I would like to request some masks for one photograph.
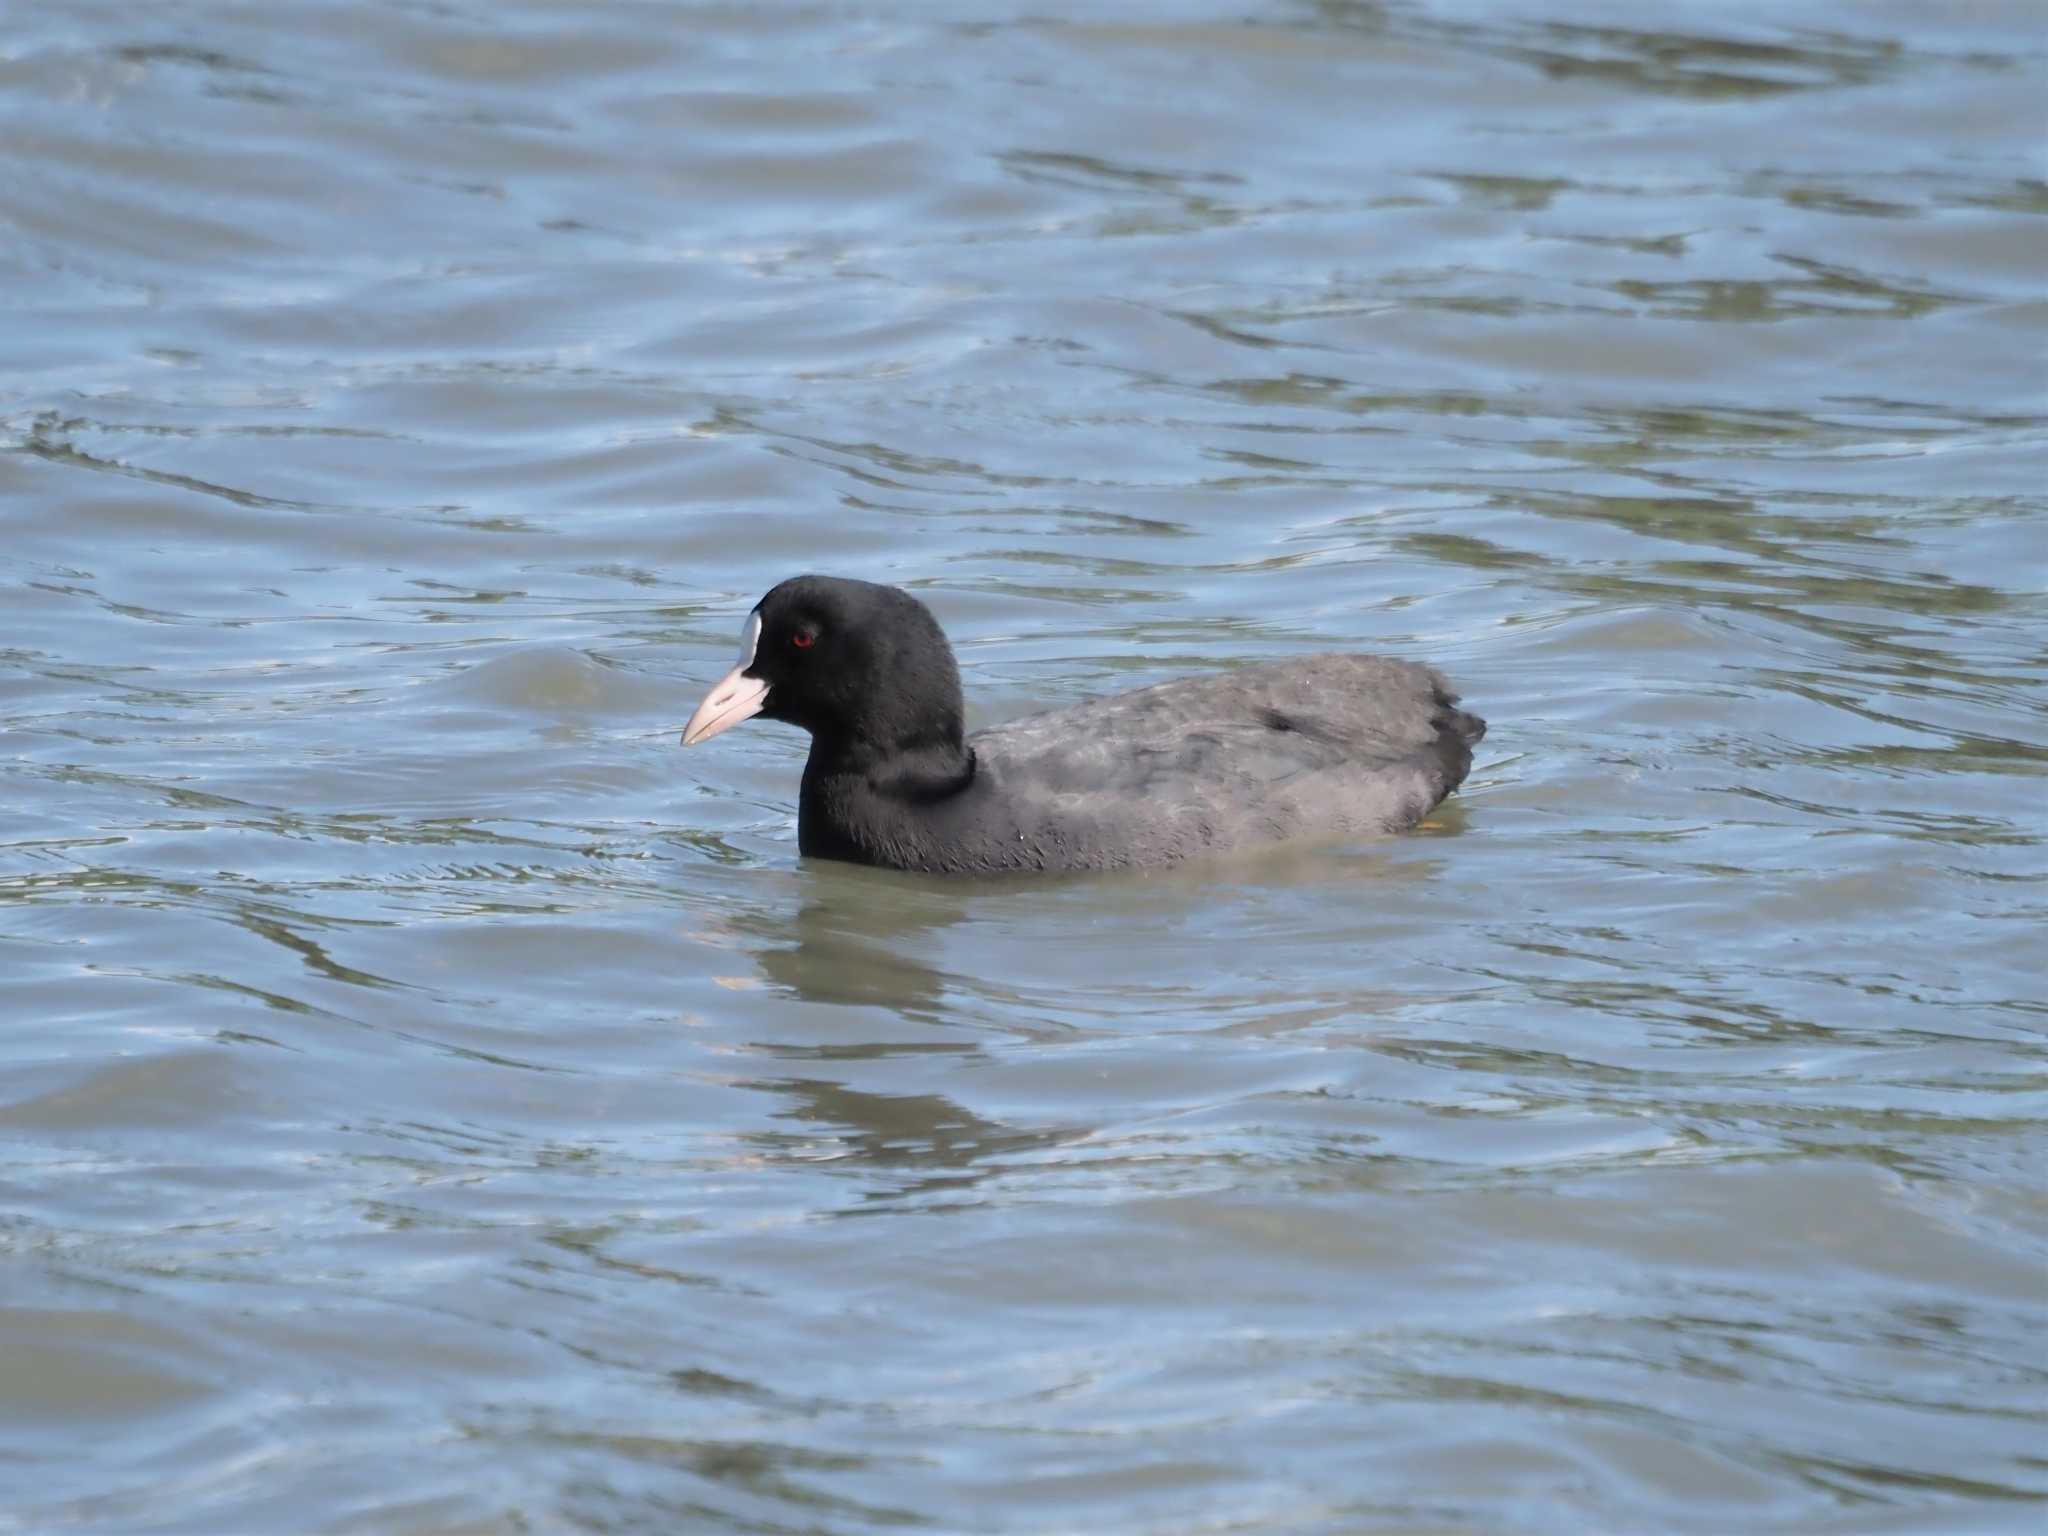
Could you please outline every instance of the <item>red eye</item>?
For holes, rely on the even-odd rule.
[[[807,630],[797,630],[792,632],[790,639],[792,646],[801,649],[807,649],[813,646],[817,638],[815,632]]]

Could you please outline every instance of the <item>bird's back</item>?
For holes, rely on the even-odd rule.
[[[1442,676],[1426,666],[1384,658],[1330,652],[1170,682],[1010,722],[973,737],[978,784],[946,820],[973,843],[973,864],[988,868],[1094,869],[1167,863],[1198,854],[1314,836],[1356,836],[1411,828],[1463,780],[1485,723],[1460,709]]]

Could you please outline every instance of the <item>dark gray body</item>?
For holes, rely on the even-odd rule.
[[[967,740],[968,762],[892,763],[886,777],[814,752],[803,782],[799,824],[802,853],[902,869],[952,873],[1099,870],[1167,864],[1200,855],[1306,838],[1337,839],[1393,832],[1414,826],[1464,779],[1485,722],[1461,710],[1441,675],[1426,666],[1376,657],[1328,653],[1170,682],[1002,724]]]

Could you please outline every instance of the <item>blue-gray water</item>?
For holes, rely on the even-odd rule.
[[[185,1533],[2030,1531],[2048,1495],[2048,28],[2038,3],[1283,3],[811,5],[11,1],[0,42],[0,1531]],[[685,753],[675,735],[761,590],[801,568],[912,584],[951,628],[982,721],[1175,674],[1335,646],[1434,660],[1493,724],[1469,785],[1424,835],[1129,878],[965,887],[800,862],[793,843],[800,737],[760,723]]]

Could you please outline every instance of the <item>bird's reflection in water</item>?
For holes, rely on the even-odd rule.
[[[749,926],[769,943],[754,953],[766,981],[807,1002],[878,1007],[921,1022],[958,1024],[958,1009],[946,1006],[949,993],[985,990],[979,979],[949,975],[928,962],[943,931],[974,919],[1017,926],[1090,885],[1057,875],[935,878],[825,861],[807,861],[798,872],[799,896],[794,916]],[[1092,882],[1100,890],[1105,876]]]
[[[949,1193],[990,1177],[1020,1156],[1075,1142],[1103,1129],[1083,1123],[1025,1126],[975,1113],[953,1097],[962,1087],[992,1088],[1011,1074],[975,1069],[1004,1053],[1050,1051],[1091,1032],[1075,1013],[1095,1009],[1112,1028],[1118,1000],[1144,1002],[1147,983],[1127,975],[1133,953],[1150,953],[1165,996],[1185,985],[1185,967],[1231,975],[1245,922],[1255,924],[1261,956],[1315,941],[1316,916],[1384,901],[1431,878],[1436,861],[1408,838],[1395,846],[1281,847],[1173,869],[1087,876],[936,879],[810,860],[797,871],[797,903],[751,920],[752,957],[770,989],[797,1001],[795,1038],[755,1041],[748,1051],[790,1069],[751,1079],[749,1086],[787,1101],[775,1118],[803,1128],[760,1132],[755,1143],[768,1157],[792,1164],[838,1164],[871,1180],[864,1204]],[[1367,1007],[1367,997],[1353,989],[1342,1007]],[[823,1019],[802,1005],[827,1005]]]
[[[808,1002],[879,1007],[921,1019],[933,1016],[945,991],[945,977],[913,955],[920,941],[961,920],[968,914],[965,901],[941,883],[912,884],[900,876],[842,866],[827,866],[821,870],[806,869],[802,904],[783,930],[788,941],[755,955],[766,981]]]
[[[874,1203],[956,1195],[997,1170],[1010,1156],[1049,1147],[1088,1133],[1084,1126],[1018,1127],[978,1115],[942,1093],[857,1085],[851,1080],[924,1085],[934,1076],[935,1058],[980,1057],[986,1050],[981,1031],[965,1037],[959,1009],[948,1005],[974,984],[925,962],[937,934],[970,918],[976,899],[990,894],[986,883],[930,880],[838,864],[808,863],[800,870],[801,904],[775,931],[783,939],[754,952],[767,985],[808,1003],[872,1011],[907,1026],[899,1030],[850,1026],[844,1041],[759,1042],[757,1052],[806,1066],[795,1074],[755,1079],[748,1085],[786,1100],[776,1119],[794,1123],[793,1129],[758,1132],[751,1139],[764,1155],[798,1165],[840,1164],[885,1176],[856,1210],[876,1208]],[[902,1070],[906,1058],[924,1058],[922,1068]]]
[[[977,1115],[941,1094],[880,1094],[821,1078],[789,1078],[757,1082],[751,1086],[785,1095],[791,1100],[782,1117],[816,1129],[758,1133],[751,1139],[766,1157],[811,1165],[828,1159],[864,1176],[864,1203],[839,1213],[856,1214],[888,1204],[933,1199],[950,1204],[981,1181],[999,1173],[1015,1156],[1054,1147],[1087,1134],[1084,1127],[1029,1128],[1003,1124]]]

